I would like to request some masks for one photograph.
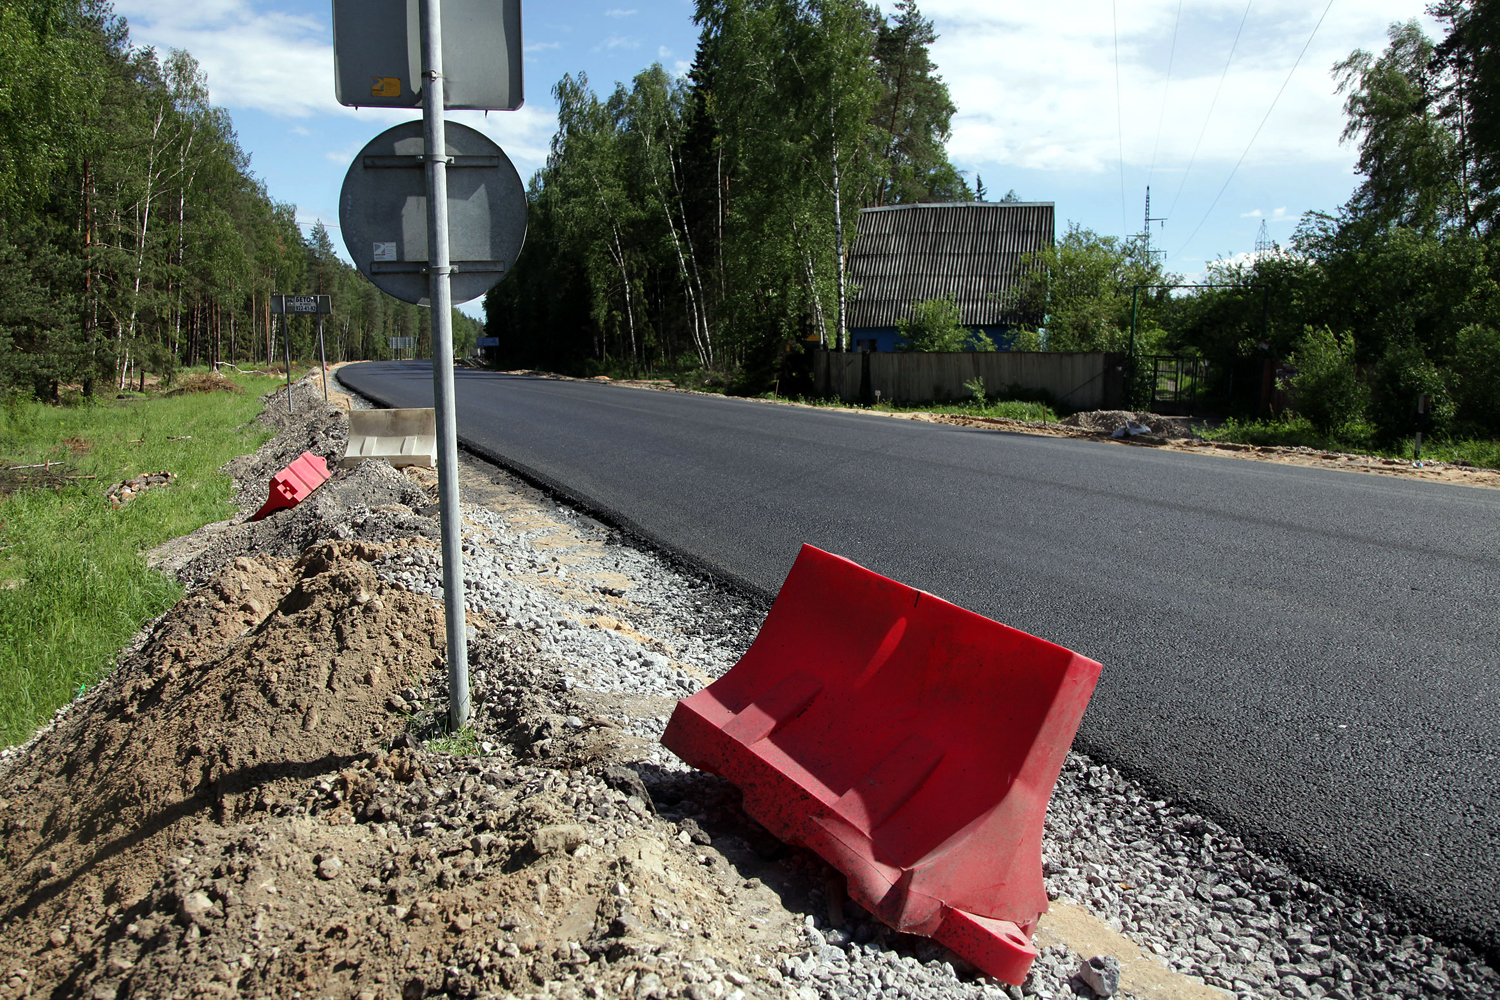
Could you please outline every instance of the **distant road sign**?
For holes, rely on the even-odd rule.
[[[326,295],[278,295],[271,296],[271,312],[277,315],[304,314],[327,315],[331,313],[331,297]]]
[[[347,249],[356,267],[382,290],[403,301],[421,305],[429,304],[427,192],[424,164],[425,142],[421,120],[400,124],[376,137],[357,155],[346,176],[340,198],[340,222]],[[478,298],[500,281],[514,264],[526,237],[527,205],[523,182],[512,163],[498,145],[476,130],[454,122],[446,122],[447,179],[452,300],[457,303]]]
[[[415,108],[422,106],[419,0],[332,0],[336,99],[345,106]],[[515,110],[524,103],[521,0],[440,0],[444,108],[452,109]]]
[[[482,348],[487,347],[498,347],[500,342],[499,338],[491,337],[483,337],[477,339],[477,346]]]
[[[413,349],[415,338],[409,337],[389,337],[390,349],[394,350],[403,349]]]

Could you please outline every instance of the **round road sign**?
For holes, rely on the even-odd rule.
[[[359,153],[347,173],[340,198],[340,223],[348,252],[357,268],[382,290],[405,302],[428,305],[428,232],[423,123],[419,120],[400,124],[380,134]],[[500,146],[475,129],[450,121],[446,122],[448,207],[452,299],[456,303],[477,299],[509,273],[524,242],[527,224],[526,196],[520,176]]]

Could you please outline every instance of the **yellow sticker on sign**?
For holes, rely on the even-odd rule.
[[[372,81],[372,97],[393,98],[401,96],[401,84],[399,78],[387,77],[374,77]]]

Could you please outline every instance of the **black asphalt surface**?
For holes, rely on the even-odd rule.
[[[773,595],[803,541],[846,556],[871,569],[1092,657],[1105,666],[1076,745],[1204,811],[1298,868],[1420,914],[1427,927],[1495,950],[1500,933],[1500,491],[1115,445],[914,423],[870,415],[463,370],[457,374],[460,438],[467,448],[547,484],[670,549]],[[432,406],[431,369],[419,363],[368,363],[341,370],[345,383],[385,405]]]

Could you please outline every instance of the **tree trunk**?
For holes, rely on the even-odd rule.
[[[842,222],[841,176],[838,154],[838,145],[836,139],[832,143],[832,169],[836,246],[835,263],[836,267],[838,308],[836,333],[840,351],[848,350],[847,323],[847,290],[846,285],[844,241]],[[830,119],[833,111],[830,107]]]

